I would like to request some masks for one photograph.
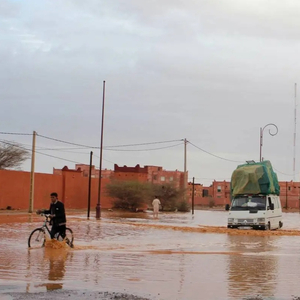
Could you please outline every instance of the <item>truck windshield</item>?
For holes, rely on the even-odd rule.
[[[235,198],[234,198],[231,205],[231,210],[266,210],[266,197],[264,196],[240,196]]]

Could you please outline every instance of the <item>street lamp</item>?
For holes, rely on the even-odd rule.
[[[260,163],[262,160],[262,154],[263,138],[263,132],[266,127],[271,126],[275,127],[276,131],[277,132],[273,133],[272,134],[271,129],[269,129],[269,133],[271,136],[275,136],[278,132],[278,128],[275,124],[271,123],[270,123],[266,125],[262,128],[260,128]]]

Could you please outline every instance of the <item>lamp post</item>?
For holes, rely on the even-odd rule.
[[[273,133],[272,134],[271,129],[269,129],[269,133],[271,136],[275,136],[278,132],[278,128],[275,124],[271,123],[270,123],[266,125],[262,128],[260,128],[260,163],[262,160],[262,154],[263,138],[263,132],[266,127],[271,126],[275,127],[276,131],[277,132]]]
[[[103,134],[104,116],[104,111],[105,93],[105,81],[103,81],[103,92],[102,111],[102,116],[101,131],[101,135],[100,154],[100,159],[99,172],[98,191],[98,199],[96,209],[96,219],[100,219],[101,213],[100,197],[101,191],[101,186],[102,168],[102,158],[103,140]]]

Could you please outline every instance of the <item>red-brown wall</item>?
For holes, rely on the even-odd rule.
[[[82,176],[81,172],[63,171],[61,175],[36,173],[34,177],[34,200],[33,204],[34,210],[41,208],[48,208],[50,204],[50,192],[57,192],[61,201],[65,204],[66,208],[73,209],[78,209],[87,208],[88,204],[88,178]],[[4,209],[10,206],[15,209],[29,209],[30,187],[30,172],[4,170],[0,170],[0,209]],[[105,188],[110,179],[101,179],[101,193],[100,202],[101,208],[112,208],[112,200],[106,195]],[[96,207],[98,199],[98,179],[92,177],[91,186],[91,210]]]
[[[18,171],[12,171],[0,170],[0,208],[5,208],[9,206],[16,208],[29,208],[29,203],[30,181],[30,173],[26,172]]]
[[[36,173],[34,177],[34,201],[33,206],[35,210],[39,208],[47,208],[50,203],[50,192],[57,192],[61,201],[65,203],[66,208],[73,209],[85,209],[88,205],[88,178],[83,176],[83,173],[79,171],[66,169],[61,171],[61,175],[52,174]],[[30,172],[7,170],[0,170],[0,209],[4,209],[10,206],[15,209],[29,209],[30,179]],[[195,184],[195,190],[194,205],[210,205],[211,201],[216,206],[223,206],[230,203],[230,182],[226,181],[213,181],[211,186],[205,187],[200,184]],[[300,207],[300,182],[280,182],[280,196],[282,207],[297,209]],[[142,172],[138,173],[122,172],[116,172],[112,178],[119,180],[138,180],[143,182],[147,182],[147,173]],[[107,209],[112,207],[112,199],[106,195],[106,185],[110,182],[110,178],[102,178],[101,183],[101,193],[100,202],[101,208]],[[98,199],[98,188],[99,178],[91,178],[91,210],[95,209]],[[187,192],[190,204],[192,200],[192,184],[189,182]],[[208,190],[208,197],[203,197],[202,190]]]

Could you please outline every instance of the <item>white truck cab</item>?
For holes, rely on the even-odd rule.
[[[281,228],[283,226],[282,219],[282,211],[280,199],[278,195],[269,194],[269,195],[258,194],[254,195],[244,194],[246,195],[236,195],[232,200],[229,210],[228,223],[227,227],[229,228],[250,227],[254,229],[260,229],[269,230]]]

